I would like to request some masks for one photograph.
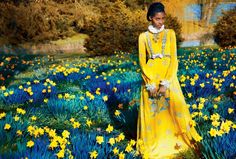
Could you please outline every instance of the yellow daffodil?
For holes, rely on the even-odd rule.
[[[48,99],[46,97],[44,100],[44,103],[48,103]]]
[[[27,130],[30,134],[34,134],[33,133],[35,129],[33,126],[29,125],[27,129]]]
[[[120,111],[118,110],[116,110],[115,113],[116,116],[119,116],[120,115]]]
[[[103,100],[106,101],[108,100],[108,96],[106,95],[107,96],[103,96]]]
[[[63,148],[62,150],[61,150],[56,154],[58,158],[64,158],[65,152]]]
[[[204,85],[206,84],[202,83],[199,85],[203,88],[206,86]]]
[[[232,83],[231,82],[230,87],[234,87],[234,83]]]
[[[107,128],[106,127],[106,131],[109,133],[112,132],[114,128],[112,128],[114,127],[109,124]]]
[[[193,87],[195,85],[195,81],[191,81],[190,83]]]
[[[6,87],[5,86],[1,86],[0,90],[1,89],[3,91],[7,90],[6,89]]]
[[[44,133],[44,129],[40,128],[38,130],[40,135],[43,135]]]
[[[214,104],[213,107],[215,109],[219,108],[218,107],[218,105]]]
[[[9,130],[11,127],[11,125],[7,123],[6,123],[4,127],[4,130]]]
[[[220,115],[217,113],[213,114],[212,114],[210,118],[212,120],[219,120],[220,119]]]
[[[0,119],[4,118],[6,115],[6,114],[7,113],[3,112],[1,113],[0,114]]]
[[[61,99],[63,98],[63,95],[62,94],[58,94],[58,98]]]
[[[214,120],[213,122],[212,120],[212,124],[214,127],[218,127],[220,124],[221,123],[216,120]]]
[[[95,93],[98,95],[100,95],[102,93],[98,90],[97,89]]]
[[[199,98],[200,102],[200,103],[204,104],[206,100],[207,99],[201,97]]]
[[[23,135],[22,134],[22,131],[21,130],[17,130],[16,134],[19,136]]]
[[[115,154],[118,154],[119,152],[119,150],[116,146],[113,150],[114,155]]]
[[[181,87],[185,87],[186,85],[187,84],[183,83],[182,82]]]
[[[10,93],[6,92],[4,94],[5,97],[9,96],[9,94]]]
[[[36,121],[37,119],[37,117],[36,116],[32,116],[31,119],[32,121]]]
[[[114,145],[115,143],[115,139],[114,138],[110,138],[108,142],[110,145]]]
[[[84,106],[83,109],[86,110],[88,109],[88,106]]]
[[[20,117],[16,115],[13,117],[15,121],[19,121]]]
[[[56,140],[52,140],[50,144],[49,143],[49,148],[52,150],[54,150],[54,148],[58,147],[58,142]]]
[[[230,127],[227,122],[224,122],[224,120],[221,124],[220,128],[223,132],[228,133],[229,133],[230,129]]]
[[[27,147],[31,148],[32,147],[34,146],[34,142],[31,140],[27,142]]]
[[[125,153],[124,155],[123,151],[119,153],[119,159],[125,159]]]
[[[92,159],[96,159],[98,155],[97,151],[95,150],[91,152],[89,152],[90,154],[90,158]]]
[[[198,114],[201,118],[203,114],[204,113],[200,112]]]
[[[125,138],[124,134],[122,133],[120,133],[118,137],[120,141],[121,140],[124,140]]]
[[[204,106],[204,104],[200,103],[199,102],[198,108],[199,110],[203,110],[202,109]]]
[[[66,130],[65,129],[62,133],[62,136],[65,138],[69,138],[70,132]]]
[[[48,133],[49,137],[54,137],[58,134],[56,134],[56,130],[54,129],[55,130],[51,129]]]
[[[191,98],[192,97],[192,93],[188,93],[188,97]]]
[[[87,119],[86,122],[86,124],[90,127],[92,123],[92,121]]]
[[[208,120],[208,116],[206,115],[204,115],[203,119],[206,120]]]
[[[232,127],[235,131],[236,129],[236,124],[232,124]]]
[[[234,109],[232,108],[228,108],[228,113],[230,114],[234,112]]]
[[[136,141],[132,139],[129,141],[129,143],[132,147],[133,146],[136,144]]]
[[[129,144],[128,144],[125,149],[126,152],[129,152],[133,150],[132,146]]]
[[[214,101],[219,102],[221,99],[220,95],[219,97],[214,98]]]
[[[112,91],[115,92],[117,91],[117,88],[115,87],[113,87]]]
[[[76,121],[74,120],[76,119],[72,118],[70,120],[72,123]]]
[[[90,98],[90,100],[94,100],[95,96],[93,95],[91,95]]]
[[[73,128],[79,128],[81,124],[78,122],[74,122],[73,124]]]
[[[65,93],[64,98],[67,99],[71,96],[70,95],[69,93]]]
[[[217,130],[213,128],[211,128],[210,131],[208,131],[210,135],[216,137],[217,134]]]
[[[197,109],[197,105],[195,104],[193,104],[192,107],[193,109]]]
[[[96,138],[96,142],[100,144],[104,142],[104,140],[103,136],[97,136]]]

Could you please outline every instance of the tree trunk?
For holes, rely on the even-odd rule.
[[[218,4],[219,4],[221,0],[200,0],[201,10],[201,19],[200,21],[202,25],[207,27],[209,25],[211,17],[212,17],[214,10]]]

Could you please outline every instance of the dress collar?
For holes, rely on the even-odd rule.
[[[148,26],[148,30],[152,33],[158,33],[164,30],[165,26],[164,28],[164,23],[160,29],[157,28],[151,24],[151,25]]]

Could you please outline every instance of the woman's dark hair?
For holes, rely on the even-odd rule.
[[[163,4],[160,2],[155,2],[151,4],[148,9],[147,16],[147,20],[150,21],[152,21],[148,18],[151,17],[152,17],[156,14],[154,13],[161,12],[165,12],[164,8],[165,8]]]

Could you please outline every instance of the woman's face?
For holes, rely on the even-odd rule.
[[[165,12],[158,12],[156,13],[155,14],[153,17],[150,17],[153,25],[157,28],[160,29],[163,24],[164,24],[165,20],[165,15],[166,17]]]

